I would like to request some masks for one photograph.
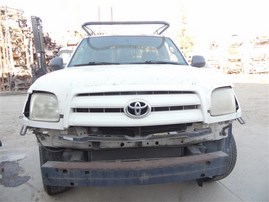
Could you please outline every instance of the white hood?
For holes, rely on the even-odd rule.
[[[197,68],[189,66],[146,64],[148,65],[122,65],[88,66],[67,68],[63,70],[56,71],[43,76],[34,83],[29,90],[30,92],[36,89],[51,92],[57,94],[59,90],[61,94],[66,93],[71,89],[76,91],[79,90],[83,91],[87,89],[87,91],[98,91],[98,89],[105,89],[109,91],[114,88],[119,89],[117,90],[123,89],[128,86],[143,86],[146,90],[148,86],[194,86],[214,88],[214,87],[231,85],[223,79],[223,75],[216,72],[216,70],[208,68]]]

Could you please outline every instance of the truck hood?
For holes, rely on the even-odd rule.
[[[220,86],[225,86],[230,85],[223,77],[223,75],[210,68],[197,68],[189,66],[145,64],[147,65],[116,65],[88,66],[67,68],[47,74],[41,77],[30,87],[29,92],[30,93],[35,90],[52,92],[57,94],[57,92],[66,93],[71,90],[76,90],[92,92],[103,90],[109,91],[113,89],[121,90],[125,90],[129,89],[133,86],[140,86],[146,90],[148,86],[178,86],[193,86],[205,87],[214,88]]]

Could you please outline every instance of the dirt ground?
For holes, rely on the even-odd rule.
[[[247,124],[241,125],[236,121],[234,125],[234,134],[237,144],[238,154],[238,158],[236,166],[232,173],[225,179],[218,182],[210,183],[206,183],[200,188],[194,181],[178,183],[142,186],[106,187],[94,187],[74,188],[64,193],[54,196],[48,196],[43,190],[41,180],[37,142],[34,136],[28,132],[26,136],[20,136],[19,133],[21,125],[19,118],[26,95],[24,94],[0,94],[0,139],[2,142],[2,147],[0,147],[0,202],[15,201],[33,201],[37,202],[42,201],[105,201],[147,201],[178,201],[269,201],[268,187],[269,181],[269,138],[269,75],[250,75],[246,76],[236,75],[231,75],[227,77],[235,83],[235,90],[240,101],[243,112],[242,116]]]

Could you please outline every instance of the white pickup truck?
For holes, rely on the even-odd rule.
[[[205,59],[201,56],[193,56],[191,64],[188,64],[183,55],[170,38],[162,35],[170,24],[160,21],[137,22],[90,22],[82,25],[88,34],[77,46],[69,62],[64,67],[62,58],[54,58],[50,64],[53,69],[58,70],[40,77],[28,90],[28,96],[23,110],[21,135],[25,135],[27,130],[31,130],[39,142],[40,159],[42,178],[45,190],[49,194],[55,194],[65,190],[70,187],[85,186],[101,186],[151,184],[191,180],[196,180],[200,186],[204,181],[218,180],[227,177],[235,166],[237,154],[236,146],[232,131],[232,122],[238,119],[241,123],[241,109],[231,84],[209,68],[202,68],[205,64]],[[134,34],[110,34],[101,35],[91,30],[92,26],[129,26],[142,25],[149,25],[156,24],[162,26],[153,34],[146,35]]]

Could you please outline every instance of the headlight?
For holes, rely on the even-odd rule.
[[[213,116],[217,116],[229,114],[237,112],[236,111],[236,106],[234,94],[232,89],[230,88],[218,88],[213,91],[211,95],[211,105],[210,114]]]
[[[59,121],[59,114],[58,105],[58,101],[55,95],[50,93],[35,93],[31,96],[30,109],[30,118],[31,120],[40,121],[44,121],[55,122]]]

